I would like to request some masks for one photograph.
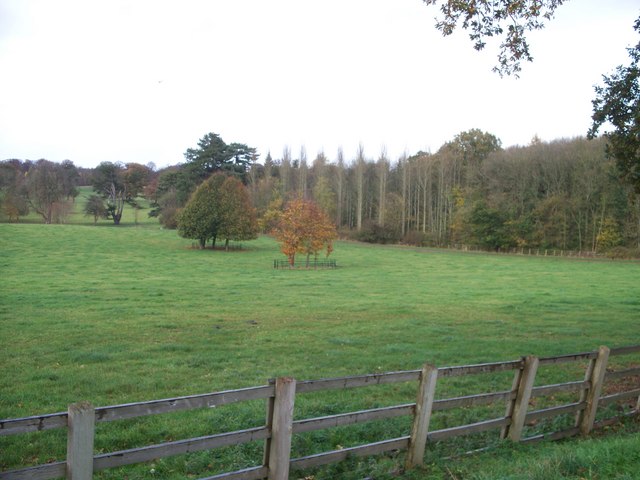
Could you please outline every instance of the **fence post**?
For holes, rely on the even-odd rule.
[[[268,470],[269,468],[268,480],[287,480],[289,473],[292,433],[293,414],[295,398],[296,380],[290,377],[281,377],[276,379],[275,394],[272,419],[271,438],[269,449]]]
[[[516,399],[510,404],[507,415],[511,418],[511,422],[507,429],[503,429],[503,438],[507,436],[511,440],[515,442],[520,441],[523,431],[529,400],[530,400],[539,362],[538,358],[534,356],[528,356],[524,358],[523,368],[518,377]]]
[[[68,406],[68,420],[66,474],[67,480],[91,480],[93,476],[93,454],[95,422],[95,411],[90,402],[81,402],[80,403],[72,404]]]
[[[517,394],[523,372],[523,368],[519,368],[515,370],[514,378],[512,382],[511,391],[513,395],[514,391]],[[515,403],[515,397],[508,399],[505,413],[505,417],[510,418],[512,417]],[[501,427],[500,439],[506,439],[508,435],[509,431],[509,425]],[[524,366],[524,356],[522,360]]]
[[[408,451],[406,459],[406,468],[411,468],[415,466],[423,464],[427,438],[435,391],[437,381],[438,371],[437,367],[426,363],[421,370],[420,381],[415,409],[414,418]]]
[[[588,364],[585,373],[584,380],[589,382],[589,385],[580,391],[579,403],[586,402],[588,397],[589,391],[591,387],[591,382],[596,361],[596,359],[591,359]],[[576,412],[575,419],[575,427],[580,427],[581,423],[582,424],[585,412],[585,408]]]
[[[583,413],[579,427],[582,434],[586,435],[592,430],[595,420],[599,400],[603,386],[610,349],[605,346],[601,346],[598,350],[598,354],[591,370],[591,386],[587,394],[586,399],[587,404]]]
[[[266,418],[265,425],[271,433],[273,424],[273,417],[275,401],[275,397],[271,396],[266,399]],[[268,466],[269,457],[270,455],[271,437],[265,439],[264,447],[263,460],[263,465]],[[269,379],[268,381],[269,385],[275,385],[275,379]]]

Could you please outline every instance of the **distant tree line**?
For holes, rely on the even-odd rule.
[[[183,237],[197,239],[202,248],[210,240],[215,247],[216,238],[223,238],[227,248],[230,240],[244,240],[256,237],[258,230],[255,212],[245,184],[249,165],[258,159],[254,149],[239,143],[226,144],[217,134],[209,133],[198,142],[198,148],[187,149],[184,164],[156,171],[153,164],[145,165],[135,163],[103,162],[93,169],[79,169],[69,160],[57,163],[42,159],[36,162],[15,160],[0,161],[0,199],[3,215],[10,221],[16,221],[32,212],[40,213],[45,223],[64,223],[78,193],[78,185],[92,185],[94,193],[84,201],[84,214],[93,218],[95,224],[101,218],[111,219],[115,225],[119,225],[126,205],[135,209],[137,219],[140,197],[146,197],[152,206],[149,216],[159,216],[161,223],[170,228],[177,228]]]
[[[22,161],[13,159],[0,162],[0,197],[2,212],[10,221],[19,221],[20,217],[28,215],[30,211],[37,213],[42,219],[44,223],[62,223],[68,214],[78,193],[77,187],[81,179],[81,173],[70,160],[57,163],[42,159],[35,161]]]
[[[79,193],[78,186],[92,185],[96,194],[89,198],[85,206],[85,213],[94,217],[94,222],[99,218],[111,218],[115,224],[119,224],[125,202],[136,208],[135,198],[142,193],[143,189],[150,181],[154,173],[152,167],[134,163],[127,164],[108,162],[104,162],[92,169],[78,168],[69,160],[58,163],[43,159],[36,161],[12,159],[0,162],[0,199],[2,212],[9,221],[16,221],[32,212],[41,216],[44,223],[64,223]]]
[[[505,249],[513,247],[548,248],[600,251],[621,245],[640,248],[640,197],[632,187],[620,181],[614,160],[606,156],[604,139],[587,140],[582,138],[545,143],[536,138],[526,147],[501,148],[501,142],[493,135],[476,129],[461,133],[434,153],[423,152],[392,162],[383,150],[373,159],[360,147],[355,157],[347,160],[340,149],[332,162],[322,152],[309,164],[304,150],[294,159],[287,148],[278,160],[268,155],[263,165],[254,164],[248,174],[250,191],[265,230],[269,230],[269,218],[288,201],[299,197],[315,201],[334,221],[343,234],[364,241],[384,243],[402,242],[421,245],[442,246],[453,244],[475,245],[489,249]]]
[[[158,216],[162,224],[203,245],[208,241],[255,238],[256,218],[263,232],[276,233],[282,213],[294,199],[312,201],[337,227],[341,235],[369,242],[440,246],[466,244],[495,250],[516,247],[603,251],[616,247],[640,248],[640,194],[631,183],[621,181],[615,160],[608,156],[605,138],[559,140],[548,143],[534,138],[529,146],[502,149],[500,139],[489,133],[474,129],[458,134],[434,153],[424,152],[391,160],[383,148],[375,157],[369,156],[362,145],[351,159],[340,149],[331,161],[322,151],[309,163],[304,147],[295,157],[287,147],[276,160],[270,154],[259,164],[255,150],[243,144],[225,144],[217,134],[206,134],[195,149],[186,150],[184,163],[157,171],[151,166],[105,162],[93,169],[77,169],[70,160],[58,164],[43,159],[36,162],[12,160],[0,162],[0,182],[2,209],[7,219],[16,221],[30,211],[37,212],[46,223],[58,222],[77,194],[77,185],[92,184],[95,194],[85,206],[88,215],[111,218],[118,225],[125,203],[134,206],[137,197],[144,196],[152,203],[151,215]]]

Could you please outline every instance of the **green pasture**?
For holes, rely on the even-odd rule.
[[[162,228],[142,210],[136,223],[131,209],[119,228],[76,213],[66,225],[0,224],[0,419],[64,411],[70,403],[85,400],[101,406],[260,385],[271,378],[287,374],[300,380],[419,368],[425,361],[441,366],[509,360],[530,354],[545,356],[593,350],[600,345],[621,346],[640,343],[640,263],[479,254],[338,242],[333,255],[340,268],[328,270],[273,270],[272,259],[283,258],[272,238],[262,237],[230,252],[192,249],[192,242]],[[256,426],[264,422],[264,402],[253,402],[201,412],[186,412],[97,425],[96,451],[104,452]],[[261,446],[257,444],[177,457],[141,466],[103,472],[99,478],[196,478],[261,462]],[[326,393],[297,399],[296,416],[316,416],[414,401],[416,385],[402,385]],[[297,456],[408,434],[408,418],[304,434],[294,439],[294,452]],[[64,458],[65,432],[51,431],[0,438],[0,470]],[[362,478],[370,471],[391,471],[397,459],[356,460],[309,473],[317,478]],[[512,374],[451,381],[438,387],[440,395],[480,393],[509,388]],[[423,470],[418,478],[499,478],[468,473],[484,468],[514,468],[509,462],[478,455],[465,475],[446,477],[436,450],[428,454],[434,476]],[[503,404],[494,410],[474,409],[433,417],[437,429],[504,414]],[[584,364],[540,371],[539,381],[582,380]],[[471,438],[442,449],[444,455],[479,447]],[[514,454],[535,459],[535,447],[521,447]],[[638,364],[639,357],[616,357],[615,362]],[[532,478],[504,470],[504,478]]]

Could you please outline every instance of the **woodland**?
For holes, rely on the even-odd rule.
[[[607,157],[605,138],[576,138],[544,142],[535,137],[529,145],[503,148],[497,136],[474,128],[457,135],[434,153],[424,152],[391,160],[383,149],[371,156],[361,145],[354,158],[348,158],[341,149],[331,159],[321,151],[311,160],[303,147],[296,155],[286,147],[278,159],[269,154],[259,163],[254,149],[238,143],[227,144],[215,133],[205,135],[196,148],[187,150],[184,163],[158,170],[152,165],[104,163],[93,169],[78,168],[69,160],[63,162],[6,160],[0,163],[0,186],[2,194],[2,211],[5,221],[18,221],[31,211],[46,223],[62,223],[79,185],[93,185],[96,194],[85,208],[97,218],[110,217],[117,225],[124,205],[139,209],[144,196],[152,208],[140,213],[156,216],[166,228],[178,228],[178,215],[198,186],[215,172],[238,178],[245,185],[263,233],[269,233],[276,227],[275,220],[291,199],[312,200],[335,224],[342,237],[377,243],[402,243],[424,246],[471,245],[490,250],[502,250],[516,247],[606,252],[624,256],[636,256],[640,246],[640,196],[628,183],[621,180],[614,160]]]

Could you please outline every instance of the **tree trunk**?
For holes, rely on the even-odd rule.
[[[406,158],[400,158],[399,164],[401,165],[402,177],[402,201],[401,224],[401,233],[404,238],[406,232],[407,208],[407,165]]]
[[[356,225],[357,231],[361,231],[362,227],[362,217],[364,201],[364,171],[366,167],[365,163],[364,150],[362,144],[359,145],[355,168],[356,192]]]
[[[343,154],[342,149],[338,149],[337,170],[337,203],[336,222],[339,229],[342,225],[343,221],[343,200],[344,195],[343,188],[345,171],[343,158]]]
[[[640,248],[640,195],[636,195],[636,218],[637,220],[636,225],[637,229],[636,232],[636,236],[637,248]]]
[[[386,152],[384,148],[379,159],[379,167],[378,174],[379,178],[378,207],[378,225],[383,226],[385,222],[385,201],[387,185],[387,175],[388,163],[386,157]]]

